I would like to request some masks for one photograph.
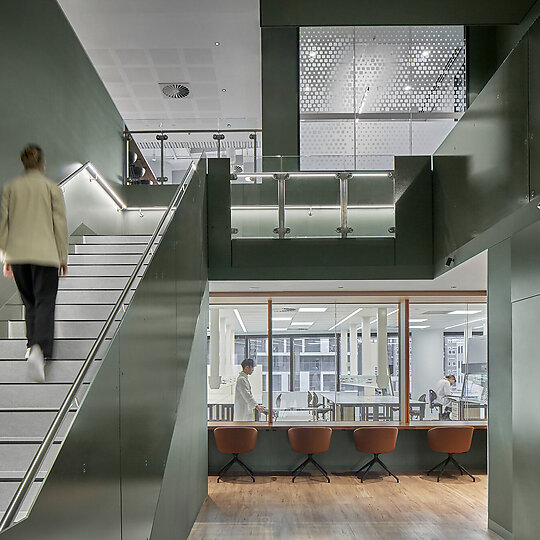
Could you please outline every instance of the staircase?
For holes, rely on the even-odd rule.
[[[127,283],[151,237],[130,235],[120,236],[89,236],[71,236],[68,260],[68,275],[60,279],[56,311],[54,359],[48,362],[45,369],[46,382],[42,384],[32,382],[28,379],[25,357],[26,350],[24,310],[17,294],[0,310],[0,416],[0,518],[5,511],[19,484],[97,337]],[[131,298],[140,278],[137,278],[126,298],[124,309],[117,317],[64,424],[46,459],[22,508],[19,518],[26,513],[57,455],[64,435],[94,375],[99,368],[100,362]],[[144,265],[139,272],[144,273]]]

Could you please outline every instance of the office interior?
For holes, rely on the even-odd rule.
[[[221,297],[211,301],[208,338],[208,422],[234,421],[235,384],[243,359],[252,358],[256,365],[250,380],[254,396],[265,408],[263,414],[253,410],[252,421],[271,423],[364,421],[399,422],[400,418],[400,305],[395,303],[360,303],[348,297],[347,302],[325,303],[306,296],[300,305],[276,296],[270,303],[256,303],[257,299],[246,297],[239,299]],[[456,302],[409,303],[408,308],[409,338],[409,418],[418,421],[444,420],[443,409],[435,390],[441,379],[453,375],[456,381],[452,388],[450,421],[487,421],[487,309],[484,295]],[[268,351],[269,319],[272,333],[272,389],[269,388],[269,366]],[[272,413],[267,403],[272,392]]]
[[[535,539],[540,528],[539,394],[533,390],[540,375],[536,338],[540,298],[540,184],[539,180],[540,0],[453,0],[449,2],[342,0],[324,3],[283,0],[156,0],[17,0],[2,4],[0,58],[6,75],[0,83],[1,186],[21,173],[20,150],[30,142],[44,146],[48,177],[63,187],[70,239],[70,274],[61,281],[57,314],[57,359],[51,362],[46,382],[39,386],[27,379],[25,359],[25,316],[12,282],[0,279],[0,535],[7,539],[69,540],[252,537],[407,537]],[[364,480],[356,474],[373,453],[358,449],[356,437],[379,428],[398,432],[394,447],[380,459],[400,479],[372,470]],[[312,464],[291,482],[303,458],[288,438],[291,429],[331,428],[330,447],[315,458],[328,477]],[[232,455],[217,444],[216,430],[255,429],[255,448],[241,456],[256,480],[237,464],[218,482],[216,477]],[[235,387],[244,358],[255,359],[254,373],[248,377],[258,409],[250,420],[235,420]],[[455,428],[473,438],[453,453],[431,447],[429,434]],[[475,479],[450,466],[439,476],[427,472],[449,452]],[[456,377],[443,406],[433,397],[445,375]]]

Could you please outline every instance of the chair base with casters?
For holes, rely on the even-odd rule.
[[[466,474],[475,482],[475,477],[457,462],[457,461],[453,456],[453,454],[449,453],[447,458],[427,472],[428,477],[430,473],[441,467],[437,477],[437,482],[439,482],[441,476],[449,463],[453,463],[460,472],[461,475]]]
[[[217,483],[221,480],[227,471],[231,468],[234,463],[238,463],[248,474],[251,478],[254,483],[255,481],[254,472],[237,456],[240,454],[233,454],[233,458],[219,471],[218,476]]]
[[[360,472],[364,471],[361,478],[361,482],[362,484],[368,472],[370,471],[374,464],[378,463],[388,474],[389,476],[393,476],[399,484],[399,478],[389,470],[386,466],[380,459],[378,454],[373,454],[373,459],[360,468],[360,469],[356,471],[355,475],[358,476]]]
[[[291,473],[293,477],[292,480],[293,484],[297,477],[310,462],[323,474],[326,479],[328,483],[330,483],[330,479],[328,474],[326,470],[313,458],[313,454],[308,454],[308,457],[296,468]]]

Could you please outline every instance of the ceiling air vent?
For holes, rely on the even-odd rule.
[[[173,99],[177,99],[186,98],[190,93],[190,86],[186,83],[159,83],[160,88],[163,94],[168,98]]]

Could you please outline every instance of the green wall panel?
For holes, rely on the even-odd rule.
[[[529,202],[529,170],[527,140],[528,126],[527,112],[528,92],[527,88],[528,52],[526,40],[506,60],[440,147],[433,157],[434,179],[434,218],[435,262],[442,261],[456,250]]]
[[[262,113],[263,145],[263,155],[268,156],[282,155],[287,156],[299,156],[299,90],[298,85],[299,77],[298,28],[263,28],[261,32],[262,62]],[[265,170],[274,170],[276,165],[273,161],[263,162]]]
[[[488,262],[488,343],[489,375],[488,379],[489,413],[489,512],[490,520],[507,531],[512,531],[512,490],[507,488],[512,484],[513,467],[512,456],[512,418],[512,323],[511,286],[512,271],[511,264],[511,243],[509,239],[489,249]]]
[[[405,4],[400,0],[387,0],[383,2],[373,2],[369,0],[335,0],[331,2],[323,0],[260,0],[262,26],[343,26],[366,25],[410,25],[493,24],[519,24],[534,3],[534,0],[519,0],[515,2],[508,2],[504,0],[494,0],[488,4],[483,0],[454,0],[453,2],[416,0],[410,0]]]
[[[540,92],[540,18],[532,27],[528,33],[529,53],[529,124],[530,176],[530,188],[532,197],[540,196]]]
[[[4,75],[0,79],[0,101],[2,109],[0,161],[2,165],[1,184],[18,174],[22,167],[19,158],[20,151],[29,142],[40,144],[46,153],[48,176],[58,180],[76,168],[74,164],[92,161],[106,178],[116,182],[122,174],[122,119],[69,23],[55,0],[18,0],[14,2],[3,2],[0,20],[0,61]]]

